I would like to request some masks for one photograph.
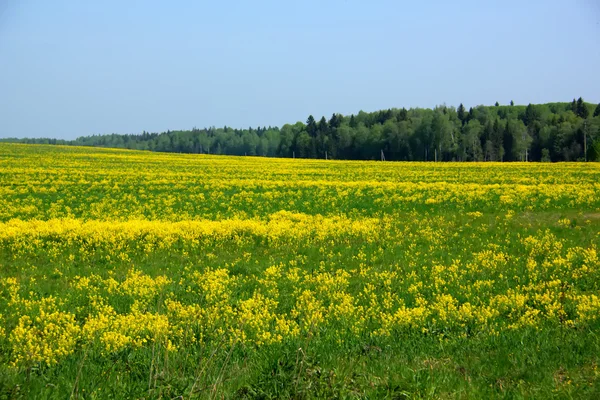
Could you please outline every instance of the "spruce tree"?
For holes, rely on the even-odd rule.
[[[320,120],[318,124],[318,131],[322,134],[327,134],[329,127],[326,118],[323,116]]]
[[[472,107],[470,107],[468,114],[466,117],[466,123],[467,123],[473,119],[474,119],[474,111]]]
[[[400,111],[397,118],[399,122],[400,121],[406,121],[408,118],[408,111],[403,107]]]
[[[586,105],[583,100],[581,96],[577,101],[577,105],[576,114],[580,117],[584,119],[586,119],[587,118],[589,114],[589,110],[588,110]]]
[[[502,142],[504,150],[504,155],[503,159],[506,161],[513,161],[513,149],[514,139],[509,125],[509,121],[507,119],[503,134],[503,138]]]
[[[357,125],[356,120],[354,114],[352,114],[350,118],[349,124],[351,126],[349,127],[356,128]]]
[[[329,122],[329,128],[332,130],[338,128],[340,125],[340,121],[337,115],[337,114],[334,113],[330,119]]]
[[[539,119],[540,115],[538,110],[536,106],[530,103],[529,103],[525,111],[524,120],[525,125],[528,126]]]
[[[465,108],[463,104],[461,103],[458,108],[457,111],[458,118],[463,124],[464,125],[466,117]]]
[[[492,137],[491,137],[493,145],[493,152],[494,152],[493,156],[495,161],[502,161],[504,153],[503,140],[503,136],[504,130],[501,128],[499,119],[495,119],[493,126]]]
[[[309,136],[314,137],[316,136],[317,130],[317,126],[314,117],[310,114],[306,122],[306,130],[309,135]]]
[[[584,102],[581,112],[581,118],[586,119],[588,118],[589,114],[589,110],[587,106]]]

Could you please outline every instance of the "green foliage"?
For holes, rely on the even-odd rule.
[[[306,130],[309,135],[310,136],[314,138],[316,136],[317,128],[316,122],[313,116],[309,115],[306,122]]]
[[[543,149],[542,150],[542,157],[541,161],[544,162],[549,162],[551,161],[550,156],[549,150],[545,148]]]
[[[586,119],[589,115],[589,111],[587,105],[584,103],[582,98],[580,97],[577,102],[577,115],[581,118]]]
[[[47,144],[76,145],[121,148],[166,152],[282,157],[325,158],[342,159],[379,159],[383,150],[386,160],[433,161],[465,161],[470,160],[493,161],[542,161],[544,148],[551,161],[573,161],[584,158],[584,129],[587,129],[587,149],[594,155],[595,142],[600,135],[600,103],[590,117],[593,106],[580,98],[569,103],[530,104],[526,106],[515,106],[511,99],[510,106],[501,105],[472,107],[467,111],[462,103],[457,107],[440,106],[433,109],[388,109],[369,113],[361,111],[348,117],[334,113],[328,121],[324,116],[317,120],[310,114],[305,123],[287,124],[282,127],[264,127],[241,129],[211,127],[186,131],[170,131],[158,133],[92,135],[70,141],[51,139],[0,139],[0,141]],[[474,120],[480,124],[471,124]]]

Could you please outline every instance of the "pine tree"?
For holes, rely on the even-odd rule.
[[[314,137],[316,136],[317,130],[317,126],[314,117],[310,114],[306,122],[306,130],[309,135],[309,136]]]
[[[332,130],[340,127],[340,120],[337,115],[337,114],[334,113],[330,119],[329,122],[329,128]]]
[[[457,111],[458,118],[462,123],[464,125],[466,117],[464,104],[461,103],[458,108]]]
[[[329,125],[329,134],[330,138],[327,146],[327,150],[330,158],[336,158],[338,153],[338,149],[337,149],[339,141],[339,135],[338,130],[341,124],[341,121],[337,114],[334,113],[328,123]]]
[[[320,120],[318,124],[318,131],[322,134],[327,134],[329,127],[326,118],[323,116]]]
[[[492,134],[493,152],[494,152],[493,156],[495,161],[502,161],[504,156],[503,137],[503,130],[500,126],[500,122],[498,118],[494,122]]]
[[[503,134],[503,140],[502,140],[504,151],[504,155],[503,159],[506,161],[513,161],[513,155],[514,139],[509,125],[509,121],[507,119]]]
[[[467,123],[473,119],[474,119],[474,111],[472,107],[470,107],[468,114],[466,117],[466,123]]]
[[[580,117],[584,119],[586,119],[589,115],[589,110],[588,110],[586,105],[583,100],[581,96],[577,101],[576,110],[576,114]]]
[[[539,119],[540,115],[538,110],[536,106],[530,103],[529,103],[525,111],[524,120],[525,125],[528,126]]]
[[[573,99],[571,103],[571,111],[576,114],[577,114],[577,103],[575,99]]]
[[[408,118],[408,111],[403,107],[400,111],[397,117],[398,121],[406,121]]]
[[[599,103],[596,108],[593,114],[594,118],[595,117],[600,115],[600,103]]]
[[[589,114],[589,110],[587,106],[584,102],[581,112],[581,118],[586,119],[588,118]]]
[[[356,128],[357,125],[356,120],[354,114],[352,114],[350,118],[349,124],[351,126],[349,127]]]

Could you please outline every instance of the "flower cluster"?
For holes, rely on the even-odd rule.
[[[259,351],[286,344],[319,341],[341,346],[357,341],[396,341],[403,336],[432,337],[443,341],[455,338],[492,337],[515,331],[572,330],[599,329],[600,320],[600,272],[599,247],[600,168],[586,164],[443,164],[340,162],[168,155],[77,148],[33,147],[0,144],[8,159],[0,164],[0,348],[7,358],[6,368],[53,367],[67,359],[90,352],[97,360],[159,348],[172,355],[223,344]]]

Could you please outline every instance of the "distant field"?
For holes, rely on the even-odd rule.
[[[596,163],[409,163],[311,160],[169,154],[71,147],[0,144],[0,398],[290,398],[600,398],[600,165]]]

